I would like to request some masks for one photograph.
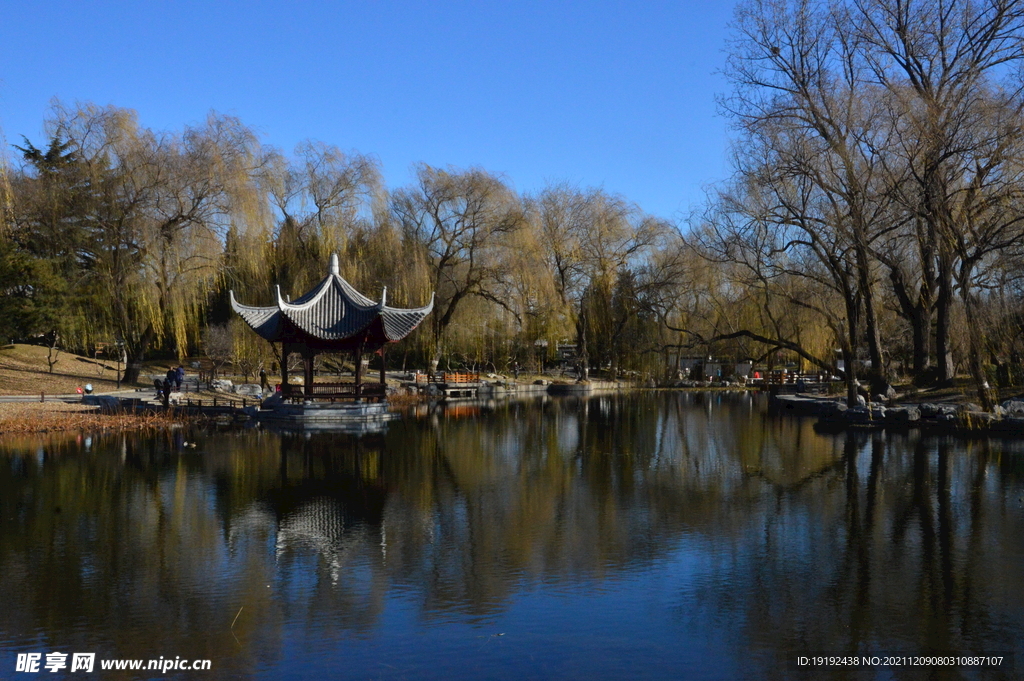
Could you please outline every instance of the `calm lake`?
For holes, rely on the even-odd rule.
[[[340,433],[293,434],[262,429],[179,431],[153,436],[98,435],[68,439],[0,441],[0,678],[405,679],[1015,679],[1024,677],[1024,447],[1020,443],[877,433],[818,434],[810,420],[766,414],[764,400],[741,393],[648,393],[437,407],[388,423],[385,432],[358,436]],[[798,663],[798,656],[1003,656],[1002,666],[812,668]],[[210,659],[210,671],[101,671],[101,660]],[[69,672],[72,653],[96,653],[94,672]],[[41,653],[38,674],[15,672],[19,660]],[[54,651],[69,654],[67,668],[42,668]]]

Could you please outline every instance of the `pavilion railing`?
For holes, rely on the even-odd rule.
[[[317,399],[371,398],[383,398],[386,394],[386,386],[379,383],[365,383],[358,386],[354,383],[312,383],[311,392],[308,396],[302,384],[283,384],[278,386],[282,397],[295,399],[311,397]]]

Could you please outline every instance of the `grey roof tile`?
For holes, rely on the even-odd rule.
[[[242,305],[230,294],[232,308],[261,336],[270,341],[297,340],[304,334],[321,341],[343,341],[367,332],[373,333],[372,325],[379,317],[385,337],[374,339],[382,342],[400,340],[413,331],[432,310],[433,297],[428,305],[421,308],[408,309],[389,307],[383,302],[375,302],[357,291],[338,274],[336,255],[332,256],[331,271],[319,284],[295,301],[287,302],[282,299],[278,289],[278,305],[271,307],[257,307]]]

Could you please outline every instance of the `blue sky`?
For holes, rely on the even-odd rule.
[[[720,75],[732,5],[691,1],[593,2],[393,2],[365,0],[358,2],[6,2],[0,27],[0,126],[9,143],[20,143],[21,135],[43,144],[42,125],[52,98],[134,108],[144,126],[171,130],[203,119],[210,109],[237,116],[260,133],[264,142],[290,152],[301,140],[314,139],[379,157],[390,187],[409,184],[413,163],[460,167],[477,166],[505,175],[519,191],[534,192],[550,181],[568,181],[620,194],[657,216],[677,218],[704,195],[701,187],[726,177],[729,121],[716,113],[714,98],[729,87]]]

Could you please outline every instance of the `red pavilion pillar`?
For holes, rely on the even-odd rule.
[[[281,387],[282,397],[286,394],[288,382],[288,357],[290,353],[290,349],[287,343],[282,342],[281,367],[281,381],[282,385]]]
[[[307,348],[303,354],[304,364],[304,393],[306,397],[313,397],[313,392],[314,377],[313,362],[315,353]]]

